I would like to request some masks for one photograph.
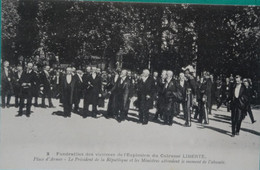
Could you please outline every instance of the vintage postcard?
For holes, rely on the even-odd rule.
[[[128,170],[209,170],[232,170],[259,169],[260,103],[260,68],[259,52],[260,36],[260,6],[205,5],[148,3],[73,1],[61,0],[11,0],[2,0],[1,73],[0,155],[0,169],[37,169]]]

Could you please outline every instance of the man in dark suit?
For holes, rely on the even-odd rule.
[[[153,120],[157,120],[160,115],[161,120],[163,117],[163,113],[164,101],[164,97],[162,96],[162,92],[164,88],[167,75],[166,76],[167,71],[166,70],[162,70],[161,76],[158,82],[157,87],[157,94],[158,96],[156,105],[157,109],[154,117]]]
[[[187,88],[187,83],[184,73],[180,73],[179,75],[179,79],[180,80],[176,81],[177,89],[182,95],[183,97],[181,101],[178,102],[182,105],[182,106],[184,117],[184,119],[187,125],[189,121],[190,120],[188,115],[187,100],[186,96]],[[179,111],[181,109],[178,109],[178,113]]]
[[[40,89],[40,82],[41,84],[40,76],[38,68],[38,66],[36,65],[33,66],[33,71],[35,72],[36,76],[36,84],[33,89],[33,96],[35,100],[34,105],[36,107],[38,107],[38,100]]]
[[[185,73],[186,89],[186,95],[184,96],[186,103],[186,108],[187,114],[186,121],[184,125],[188,127],[192,126],[191,125],[191,112],[194,101],[196,101],[196,89],[197,91],[196,86],[197,88],[196,83],[196,81],[194,77],[188,68],[187,70],[186,68]]]
[[[79,104],[82,97],[83,89],[83,78],[82,80],[83,72],[81,70],[77,70],[75,76],[74,75],[75,79],[75,84],[74,97],[73,95],[74,101],[74,110],[75,112],[79,112]]]
[[[153,106],[157,106],[156,105],[158,94],[159,83],[158,72],[155,71],[153,74],[153,95],[152,93]]]
[[[114,115],[118,115],[117,104],[118,106],[117,100],[116,102],[117,96],[117,89],[116,85],[119,83],[117,83],[119,80],[119,73],[116,71],[115,70],[109,81],[108,82],[107,86],[106,87],[110,95],[109,98],[107,113],[106,118],[110,118],[114,116]]]
[[[230,104],[227,100],[229,99],[230,92],[232,88],[232,84],[230,83],[230,79],[227,77],[221,88],[221,90],[222,96],[220,101],[217,106],[217,110],[222,104],[223,102],[227,107],[227,112],[230,112]]]
[[[150,73],[149,70],[145,69],[142,74],[141,77],[141,79],[138,84],[137,94],[137,98],[138,104],[137,103],[139,110],[139,121],[143,124],[148,124],[149,114],[149,108],[151,107],[152,103],[152,84],[153,84],[152,80],[149,76]]]
[[[33,66],[33,64],[32,63],[28,63],[27,66],[27,70],[26,70],[23,72],[19,81],[19,83],[21,87],[20,102],[18,115],[15,116],[22,116],[23,112],[24,102],[25,98],[27,100],[26,109],[26,116],[29,117],[31,113],[32,95],[32,90],[36,84],[36,73],[32,70]]]
[[[167,76],[164,88],[162,94],[164,98],[164,101],[163,116],[165,124],[169,125],[171,126],[173,122],[173,118],[177,113],[177,100],[181,100],[181,93],[178,92],[177,89],[176,81],[173,78],[173,72],[169,70],[168,72],[167,70]]]
[[[54,107],[52,103],[51,96],[51,76],[49,72],[50,68],[49,66],[45,66],[42,73],[41,74],[40,79],[41,77],[41,82],[43,90],[42,103],[42,107],[46,107],[45,103],[45,99],[47,96],[49,105],[50,108]]]
[[[14,87],[15,103],[15,107],[17,108],[19,106],[20,94],[21,87],[19,83],[20,81],[21,75],[22,77],[23,69],[21,65],[18,65],[17,68],[17,72],[14,73]]]
[[[115,87],[116,95],[116,100],[115,100],[117,104],[116,113],[118,113],[117,118],[119,122],[124,121],[126,119],[129,107],[128,102],[129,104],[130,97],[129,99],[130,81],[127,77],[127,72],[126,70],[122,70],[120,75],[120,79],[117,82]]]
[[[61,92],[61,87],[62,79],[63,75],[62,77],[60,70],[56,70],[55,73],[55,74],[52,78],[51,84],[53,85],[53,91],[52,89],[53,95],[53,97],[57,99],[60,99],[61,102],[61,95],[62,97]]]
[[[72,106],[73,102],[73,96],[75,88],[75,81],[76,83],[75,76],[74,78],[72,74],[72,70],[69,66],[66,70],[66,74],[64,76],[62,80],[62,94],[63,98],[62,99],[64,111],[64,117],[71,117]]]
[[[197,93],[198,108],[199,112],[199,118],[198,122],[201,123],[203,122],[204,119],[204,123],[207,124],[209,123],[208,113],[206,109],[207,97],[206,92],[207,86],[207,82],[205,78],[203,76],[200,81],[199,88],[198,86]]]
[[[5,108],[5,106],[9,107],[10,106],[10,102],[11,96],[13,92],[13,88],[12,84],[13,80],[13,75],[11,74],[13,74],[10,68],[9,67],[9,63],[8,61],[4,61],[4,65],[1,71],[1,88],[2,86],[1,90],[2,104],[2,108]],[[7,101],[5,100],[7,97]]]
[[[242,83],[241,76],[239,75],[238,74],[235,78],[235,84],[231,91],[230,98],[229,100],[231,100],[231,113],[232,131],[232,137],[236,136],[234,135],[239,135],[239,133],[242,121],[245,118],[247,110],[248,97],[246,93],[246,89],[244,85]]]
[[[96,67],[92,67],[92,71],[90,76],[86,77],[83,80],[84,86],[86,89],[84,97],[84,111],[87,112],[88,112],[89,105],[92,105],[92,116],[95,117],[96,117],[98,111],[97,110],[98,100],[100,96],[101,98],[102,82],[101,77],[97,75],[96,71],[97,71]]]
[[[250,87],[248,79],[244,78],[246,79],[243,79],[243,83],[246,88],[246,93],[248,98],[247,107],[246,105],[247,111],[251,120],[252,124],[256,122],[256,120],[254,118],[253,113],[251,109],[251,102],[253,94],[253,90],[251,86]]]

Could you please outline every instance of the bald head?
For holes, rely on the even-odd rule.
[[[173,77],[173,72],[170,70],[168,70],[167,73],[167,77],[168,79]]]
[[[8,67],[9,65],[9,61],[4,61],[4,67]]]
[[[66,70],[66,74],[68,75],[72,74],[72,68],[71,67],[67,67]]]
[[[149,77],[150,73],[151,72],[147,69],[144,69],[142,75],[145,77]]]
[[[183,74],[182,71],[179,75],[180,80],[184,80],[185,78],[184,72]]]
[[[33,65],[30,61],[27,65],[27,69],[30,70],[32,70],[33,66]]]
[[[162,70],[161,77],[163,79],[165,79],[167,76],[167,71],[166,70]]]
[[[89,66],[88,65],[86,69],[87,73],[90,73],[91,71],[91,67]]]
[[[121,77],[125,77],[127,74],[127,70],[122,70],[120,76]]]

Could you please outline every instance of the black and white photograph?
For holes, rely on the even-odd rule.
[[[206,170],[233,170],[259,170],[260,99],[260,6],[208,5],[161,3],[103,2],[63,0],[2,0],[1,23],[1,95],[0,130],[0,169],[35,169],[120,170],[169,170],[173,169]]]

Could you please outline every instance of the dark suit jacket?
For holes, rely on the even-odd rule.
[[[151,108],[153,103],[152,102],[152,96],[153,88],[152,90],[153,82],[152,78],[148,77],[146,81],[144,83],[142,79],[139,80],[137,87],[137,95],[138,99],[136,100],[138,100],[137,104],[139,108],[142,107],[146,107]],[[149,98],[146,97],[149,96]]]
[[[188,84],[187,80],[186,82],[185,80],[184,83],[183,87],[181,86],[180,81],[181,80],[177,80],[176,82],[177,92],[181,94],[181,97],[179,94],[179,97],[177,99],[178,102],[184,102],[185,100],[187,90]]]
[[[231,113],[234,115],[238,114],[239,119],[243,119],[246,115],[247,106],[248,102],[248,98],[245,86],[242,84],[241,83],[241,87],[240,89],[238,98],[235,97],[235,91],[236,85],[234,85],[231,91],[230,95],[231,105],[230,103],[231,109]]]
[[[111,92],[115,92],[116,99],[116,103],[117,102],[119,107],[123,110],[128,110],[128,105],[130,90],[130,80],[126,77],[124,81],[123,81],[121,85],[121,78],[119,78],[117,82],[116,83],[116,84],[111,91]]]
[[[32,97],[33,91],[34,87],[35,88],[37,80],[37,76],[35,72],[33,71],[32,71],[29,73],[28,74],[25,70],[22,74],[21,78],[20,78],[19,82],[21,89],[21,97]],[[24,85],[23,87],[23,83],[26,83],[25,87]]]
[[[44,87],[44,91],[42,92],[46,93],[50,91],[51,85],[51,78],[50,73],[48,78],[46,74],[44,71],[42,71],[39,76],[40,78],[41,85]]]
[[[177,113],[178,111],[176,106],[177,104],[177,98],[180,98],[177,96],[181,94],[180,93],[178,94],[177,84],[175,80],[173,78],[168,84],[166,88],[167,81],[165,84],[162,94],[164,98],[164,114],[168,115],[172,115]]]
[[[12,75],[14,75],[13,78],[14,91],[15,95],[19,95],[20,91],[20,86],[19,82],[21,77],[18,76],[18,72],[16,72]]]
[[[83,91],[83,78],[82,81],[80,79],[78,74],[76,74],[74,75],[75,79],[75,86],[74,95],[74,99],[77,100],[82,99],[80,98],[84,95],[82,95]]]
[[[103,93],[102,92],[102,80],[100,76],[96,75],[95,79],[93,79],[92,75],[89,75],[87,78],[86,76],[84,80],[83,78],[84,86],[86,88],[85,92],[85,96],[84,97],[86,101],[86,103],[96,105],[98,104],[99,94]]]
[[[11,69],[8,68],[8,77],[5,72],[4,67],[1,69],[1,84],[2,90],[13,90],[12,81],[13,83],[13,74],[11,70]],[[7,79],[10,78],[10,81]]]
[[[74,76],[72,76],[72,80],[71,80],[70,84],[68,84],[66,78],[66,73],[62,78],[62,99],[64,104],[68,103],[72,104],[73,102],[74,93],[75,87],[75,83],[76,81]],[[70,85],[71,88],[68,91],[68,88],[66,88]]]

